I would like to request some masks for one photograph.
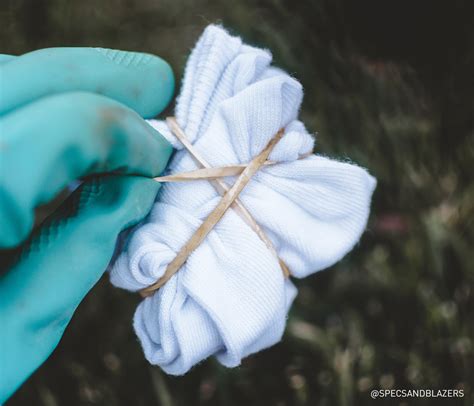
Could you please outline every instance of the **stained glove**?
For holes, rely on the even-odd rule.
[[[151,55],[103,49],[81,48],[56,48],[36,51],[18,57],[0,56],[0,248],[13,248],[22,244],[18,258],[3,269],[0,278],[0,404],[49,356],[57,344],[76,307],[101,276],[112,256],[117,236],[120,231],[139,222],[149,211],[160,185],[151,179],[163,170],[171,153],[171,147],[160,134],[143,120],[156,115],[166,106],[172,95],[174,83],[171,68],[161,59]],[[35,208],[51,200],[73,180],[86,177],[85,181],[42,226],[32,232]]]

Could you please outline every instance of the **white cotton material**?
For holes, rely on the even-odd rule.
[[[263,149],[280,128],[285,128],[285,135],[269,156],[279,164],[261,168],[240,195],[241,201],[271,239],[279,255],[289,267],[293,278],[301,278],[332,265],[354,247],[366,225],[375,179],[360,167],[315,155],[297,159],[313,150],[313,140],[297,117],[304,92],[300,83],[283,71],[270,66],[272,56],[268,51],[248,46],[219,27],[212,25],[206,29],[193,50],[187,64],[175,114],[179,123],[194,146],[213,167],[249,162]],[[229,210],[177,273],[162,287],[139,304],[134,317],[134,327],[148,360],[170,374],[184,374],[195,364],[214,354],[224,366],[235,367],[241,363],[242,358],[277,343],[282,337],[289,308],[298,291],[289,278],[285,279],[277,259],[257,235],[233,210]],[[110,276],[114,285],[135,292],[154,283],[163,275],[168,264],[218,203],[221,197],[207,180],[163,184],[147,220],[133,231],[124,250],[113,265]],[[198,168],[189,154],[172,135],[164,122],[150,121],[177,149],[168,167],[168,173],[191,171]],[[224,179],[230,185],[236,181],[234,177]]]

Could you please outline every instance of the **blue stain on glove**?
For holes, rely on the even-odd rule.
[[[110,260],[120,231],[135,224],[145,217],[150,209],[160,185],[149,178],[163,172],[172,150],[166,140],[143,120],[161,112],[172,97],[174,82],[172,71],[166,62],[153,55],[104,49],[84,48],[54,48],[36,51],[17,57],[0,54],[0,248],[12,248],[21,246],[18,258],[1,272],[0,283],[0,403],[7,399],[16,389],[50,354],[56,346],[77,306],[102,275]],[[32,232],[35,208],[51,200],[72,181],[86,177],[85,181],[41,227]]]

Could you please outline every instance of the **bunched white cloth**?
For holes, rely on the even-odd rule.
[[[315,155],[297,159],[313,150],[313,140],[297,117],[303,93],[301,84],[283,71],[270,66],[272,57],[268,51],[247,46],[220,27],[211,25],[204,32],[189,58],[175,112],[178,122],[193,145],[213,167],[250,162],[267,144],[280,128],[285,128],[285,134],[268,158],[279,163],[261,168],[240,195],[240,200],[271,239],[279,255],[289,267],[293,277],[301,278],[331,265],[342,258],[357,242],[366,225],[371,196],[377,182],[361,167]],[[134,317],[134,326],[149,362],[159,365],[169,374],[183,374],[200,361],[214,354],[221,363],[230,367],[239,365],[242,358],[278,342],[283,334],[287,313],[297,291],[291,280],[285,279],[277,259],[257,235],[233,210],[229,210],[177,273],[162,287],[139,304]],[[113,285],[136,292],[154,283],[163,275],[168,264],[222,198],[207,180],[164,184],[146,222],[135,230],[110,271]],[[198,169],[193,160],[171,133],[164,122],[152,121],[153,125],[178,149],[168,168],[170,174]],[[230,186],[234,183],[233,179],[224,179]]]

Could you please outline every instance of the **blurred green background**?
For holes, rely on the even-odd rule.
[[[306,89],[302,117],[308,128],[317,134],[316,152],[339,158],[348,157],[369,169],[379,180],[368,229],[359,245],[339,264],[298,283],[300,293],[290,315],[283,342],[244,361],[241,367],[229,371],[209,359],[183,377],[171,377],[146,363],[130,322],[139,297],[112,287],[105,276],[82,303],[57,350],[9,401],[9,405],[348,405],[385,404],[408,405],[472,405],[474,401],[474,186],[473,181],[474,5],[472,1],[280,0],[189,1],[181,0],[2,0],[0,6],[0,52],[18,54],[39,48],[55,46],[97,46],[152,52],[170,61],[179,79],[189,52],[206,24],[220,22],[250,43],[272,49],[276,63],[298,78]],[[464,389],[464,399],[370,399],[370,389]]]

